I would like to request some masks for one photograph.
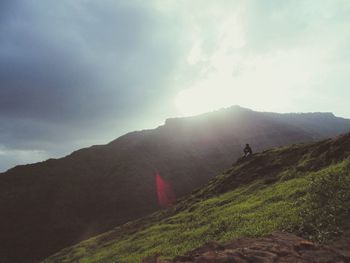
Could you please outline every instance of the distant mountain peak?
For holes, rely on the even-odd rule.
[[[179,123],[191,121],[196,119],[200,119],[205,118],[218,116],[216,115],[221,114],[226,114],[237,113],[250,112],[254,112],[254,110],[247,108],[242,107],[239,105],[235,105],[228,107],[200,114],[191,116],[181,117],[174,117],[166,119],[165,124],[166,125],[178,124]]]
[[[3,262],[20,262],[24,258],[29,262],[37,262],[44,257],[81,240],[152,212],[158,209],[155,179],[156,171],[173,187],[176,196],[182,197],[203,185],[242,155],[243,146],[248,142],[256,153],[272,147],[316,140],[333,136],[350,131],[350,120],[335,117],[332,113],[283,114],[277,113],[259,112],[236,105],[212,112],[190,117],[168,119],[165,124],[155,129],[132,132],[121,136],[107,145],[94,146],[79,150],[63,158],[14,168],[0,175],[0,214],[17,216],[0,217],[0,253]],[[34,240],[40,240],[42,245],[38,245]]]

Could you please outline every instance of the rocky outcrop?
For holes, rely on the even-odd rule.
[[[304,239],[291,234],[279,232],[276,232],[268,236],[261,238],[243,238],[237,239],[225,245],[221,245],[215,242],[211,242],[182,256],[179,256],[172,260],[164,260],[160,259],[160,255],[155,255],[151,257],[144,259],[142,263],[233,263],[250,263],[254,262],[269,263],[329,263],[343,263],[350,262],[350,239],[342,240],[341,245],[333,246],[324,246]]]

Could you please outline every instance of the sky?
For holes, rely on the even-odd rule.
[[[260,111],[289,112],[332,112],[338,116],[350,118],[349,90],[348,83],[350,73],[350,0],[214,0],[139,0],[1,0],[0,5],[0,172],[19,164],[25,164],[64,156],[77,149],[95,144],[104,144],[129,131],[156,127],[169,117],[194,115],[234,105],[238,105]]]

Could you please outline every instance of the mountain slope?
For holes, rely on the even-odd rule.
[[[158,212],[150,216],[131,222],[72,247],[65,249],[43,262],[140,262],[141,259],[151,255],[158,254],[170,258],[183,254],[212,240],[226,242],[238,237],[253,237],[265,235],[277,230],[288,231],[322,242],[330,242],[340,238],[343,233],[350,230],[349,220],[350,216],[350,133],[337,138],[325,140],[317,143],[297,145],[272,149],[255,155],[247,160],[240,160],[226,172],[214,178],[211,182],[188,197],[181,200],[172,208]],[[347,251],[350,247],[348,243]]]
[[[230,263],[235,262],[244,263],[260,262],[269,263],[313,263],[336,262],[350,262],[350,246],[338,244],[330,246],[321,245],[285,232],[275,232],[270,235],[259,238],[240,238],[226,244],[220,244],[216,242],[209,242],[203,246],[176,258],[172,260],[163,260],[160,255],[153,255],[143,260],[143,263],[213,263],[223,262]],[[347,237],[342,240],[348,242],[350,239]]]
[[[276,146],[308,141],[338,134],[346,129],[350,130],[350,121],[324,114],[296,114],[291,115],[256,112],[238,107],[227,109],[194,117],[169,119],[164,125],[152,130],[129,133],[106,145],[95,146],[77,151],[66,157],[56,160],[52,159],[41,163],[16,167],[0,175],[0,212],[2,216],[0,220],[0,255],[3,260],[9,262],[35,262],[61,249],[116,226],[158,210],[154,179],[155,172],[159,171],[162,176],[172,184],[178,197],[184,196],[207,182],[241,155],[242,148],[245,143],[250,143],[255,151],[259,151]],[[331,130],[322,124],[326,119],[342,123]]]

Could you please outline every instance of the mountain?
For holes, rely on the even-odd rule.
[[[141,262],[146,263],[235,263],[250,263],[254,262],[275,263],[303,263],[350,262],[349,247],[341,243],[349,241],[349,237],[345,237],[336,244],[329,246],[321,245],[316,243],[285,232],[279,232],[277,231],[269,235],[259,238],[239,238],[225,244],[221,244],[217,242],[209,242],[201,247],[187,253],[186,255],[178,256],[171,260],[162,259],[160,254],[156,254],[146,258]]]
[[[338,262],[350,262],[350,133],[334,139],[329,139],[311,144],[304,144],[274,148],[254,155],[247,159],[240,159],[226,171],[216,176],[206,185],[179,201],[172,207],[115,228],[105,233],[63,250],[43,261],[44,263],[67,262],[129,262],[136,263],[140,261],[165,263],[186,262]],[[299,239],[296,234],[312,240]],[[317,241],[327,245],[319,245]]]
[[[261,113],[235,106],[230,108],[193,117],[168,119],[165,124],[155,129],[133,132],[120,137],[106,145],[99,145],[77,151],[61,159],[50,159],[41,163],[18,166],[0,175],[0,223],[0,254],[3,262],[36,262],[59,250],[116,226],[151,213],[159,209],[155,188],[155,177],[156,171],[172,185],[177,197],[182,197],[208,182],[215,175],[230,165],[240,156],[245,143],[250,143],[255,152],[277,146],[310,141],[337,135],[350,130],[350,120],[339,118],[329,113],[289,114]]]

